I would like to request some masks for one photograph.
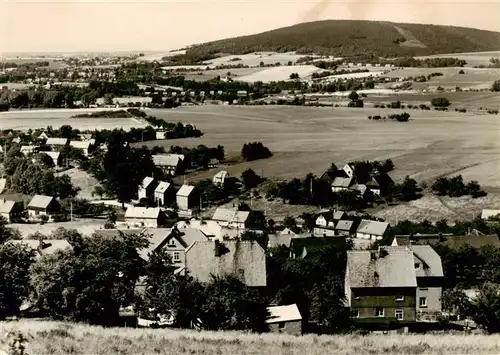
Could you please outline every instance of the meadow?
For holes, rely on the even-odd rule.
[[[70,125],[74,128],[82,130],[107,129],[121,128],[128,130],[134,127],[145,127],[145,124],[131,117],[117,118],[110,119],[108,118],[70,118],[70,116],[98,111],[104,109],[46,109],[42,110],[22,110],[16,111],[0,112],[0,129],[5,130],[5,129],[24,130],[41,128],[45,128],[50,125],[55,129],[63,125]]]
[[[269,106],[199,106],[169,110],[150,110],[151,114],[171,122],[192,123],[205,134],[200,138],[144,142],[148,146],[161,145],[168,149],[172,145],[192,147],[202,144],[209,146],[224,145],[228,157],[239,155],[243,144],[252,141],[260,141],[275,154],[269,159],[231,165],[227,167],[228,172],[237,176],[247,168],[251,168],[267,177],[288,179],[303,176],[308,173],[322,174],[333,161],[340,166],[350,161],[392,159],[396,167],[392,175],[397,181],[409,175],[419,181],[428,181],[442,175],[463,173],[469,179],[473,179],[488,187],[500,187],[499,175],[499,115],[460,114],[453,112],[444,112],[412,110],[410,123],[367,120],[368,115],[397,113],[398,110],[299,107]],[[211,177],[212,171],[201,173]]]
[[[18,330],[28,339],[27,350],[29,354],[52,354],[56,355],[69,354],[145,355],[154,354],[203,354],[207,355],[260,354],[314,355],[333,354],[392,354],[396,355],[417,354],[438,354],[442,355],[453,354],[500,354],[500,335],[437,334],[413,335],[370,335],[366,336],[354,335],[314,335],[294,336],[282,334],[256,334],[232,332],[215,332],[163,329],[105,328],[83,325],[44,321],[22,321],[16,322],[0,322],[0,351],[2,347],[2,338],[7,331]]]

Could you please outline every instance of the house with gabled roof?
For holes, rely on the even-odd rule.
[[[302,335],[302,317],[298,308],[296,304],[289,304],[291,305],[272,306],[266,307],[269,315],[266,320],[266,324],[268,325],[270,332],[291,334],[294,335]]]
[[[92,145],[92,144],[91,140],[81,141],[75,141],[73,140],[69,143],[72,148],[81,150],[82,151],[84,156],[88,157],[89,155],[89,150],[91,149]]]
[[[498,209],[483,209],[481,215],[481,219],[486,220],[487,220],[493,217],[497,217],[500,218],[500,210]]]
[[[201,282],[206,283],[211,281],[213,277],[222,277],[230,275],[237,278],[246,285],[252,287],[265,287],[267,283],[266,270],[266,258],[264,249],[255,241],[246,241],[234,240],[220,241],[216,240],[214,241],[195,241],[186,251],[186,268],[190,275]]]
[[[129,206],[126,211],[124,216],[125,224],[132,227],[151,227],[156,228],[165,225],[166,220],[166,216],[164,212],[159,208],[151,208],[145,207]]]
[[[356,234],[357,227],[357,223],[355,221],[347,220],[343,220],[345,219],[338,221],[335,226],[335,234],[339,236],[350,237],[354,237]]]
[[[23,145],[24,146],[21,146],[20,151],[24,156],[28,156],[27,155],[36,153],[40,147],[36,145]]]
[[[335,192],[345,191],[349,189],[353,186],[355,182],[353,177],[349,177],[345,178],[341,177],[336,177],[333,181],[331,185],[332,191]]]
[[[13,223],[21,218],[23,214],[24,210],[24,204],[20,201],[7,200],[3,197],[0,201],[0,216],[4,218],[8,223]]]
[[[159,181],[158,184],[155,189],[153,194],[153,198],[154,202],[161,206],[165,205],[166,204],[175,200],[175,192],[172,183],[161,181]]]
[[[250,214],[250,211],[240,211],[236,208],[228,208],[218,207],[215,211],[211,219],[218,222],[222,227],[226,227],[231,228],[243,230],[246,228],[246,223]]]
[[[413,252],[408,248],[379,248],[379,250],[348,251],[344,287],[347,307],[351,309],[351,315],[354,321],[359,322],[378,324],[396,321],[400,324],[408,324],[416,321],[416,298],[417,282]]]
[[[349,163],[346,163],[342,169],[348,177],[354,177],[355,169],[354,165]]]
[[[347,217],[347,215],[345,211],[333,209],[333,210],[329,209],[325,209],[318,212],[318,216],[316,220],[316,226],[323,227],[334,227],[336,222],[342,219]]]
[[[69,141],[67,138],[59,138],[49,137],[46,141],[46,145],[54,149],[61,148],[67,145],[68,145]]]
[[[186,156],[179,154],[159,154],[151,156],[155,165],[163,170],[167,174],[174,176],[181,172],[183,168],[183,162]]]
[[[62,160],[60,152],[52,151],[41,151],[37,154],[45,154],[51,158],[54,165],[54,167],[58,167],[62,165]]]
[[[139,200],[144,199],[142,198],[149,199],[153,199],[155,190],[158,185],[158,182],[152,177],[146,176],[143,180],[141,184],[138,188],[138,196]]]
[[[139,253],[142,258],[147,261],[151,252],[163,249],[169,254],[174,265],[178,268],[185,268],[185,253],[187,248],[197,241],[208,241],[208,237],[198,229],[194,228],[186,228],[180,230],[176,228],[146,228],[142,233],[148,238],[150,245],[146,248],[141,250]]]
[[[29,203],[27,207],[28,215],[30,219],[39,219],[45,215],[49,217],[49,221],[53,218],[51,217],[61,211],[61,206],[59,202],[55,197],[42,195],[35,195]]]
[[[179,210],[184,211],[188,211],[196,208],[199,204],[199,194],[195,186],[183,184],[176,194],[176,200]]]
[[[356,238],[364,239],[368,239],[373,241],[380,240],[389,233],[390,229],[389,223],[369,220],[362,219],[356,231]]]
[[[218,187],[221,188],[223,187],[226,181],[226,177],[227,179],[229,176],[228,171],[227,173],[226,169],[215,174],[213,178],[213,184]]]

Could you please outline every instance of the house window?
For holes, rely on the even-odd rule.
[[[179,261],[180,263],[180,252],[174,252],[173,255],[173,261],[178,263]]]
[[[175,247],[176,246],[175,241],[173,238],[169,240],[168,245],[168,246],[173,247]]]
[[[420,263],[415,263],[414,265],[415,269],[419,269],[420,267]]]
[[[382,308],[377,307],[376,310],[376,316],[379,317],[384,317],[384,309]]]
[[[422,287],[421,286],[420,291],[426,291],[429,289],[426,287]]]
[[[400,295],[396,296],[396,301],[404,301],[404,296],[403,295]]]
[[[425,297],[420,297],[419,300],[419,307],[422,308],[426,308],[427,306],[427,298]]]
[[[401,309],[396,309],[395,312],[395,318],[398,320],[403,320],[404,316],[403,310]]]
[[[279,323],[278,324],[278,328],[281,329],[285,329],[286,324],[285,322],[281,322]]]

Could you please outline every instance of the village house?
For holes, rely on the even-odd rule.
[[[68,145],[69,140],[66,138],[55,138],[51,137],[47,139],[45,144],[53,149],[60,149],[65,146]]]
[[[159,208],[138,207],[134,206],[129,206],[125,213],[124,220],[126,225],[133,227],[149,227],[156,228],[164,225],[166,221],[166,216],[164,212]]]
[[[54,167],[60,167],[62,164],[62,158],[60,152],[50,151],[42,151],[38,153],[41,154],[45,154],[51,158],[54,165]]]
[[[28,155],[36,153],[40,147],[35,145],[23,145],[22,147],[21,145],[20,151],[24,156],[28,156]]]
[[[348,163],[347,165],[346,163],[342,169],[348,177],[354,177],[355,169],[354,165]]]
[[[364,319],[364,323],[380,324],[380,317],[386,321],[395,320],[401,324],[408,324],[416,321],[416,295],[417,283],[413,252],[407,248],[390,248],[384,249],[380,247],[378,251],[368,250],[347,252],[347,262],[345,276],[346,305],[351,309],[351,315],[355,321],[359,319]]]
[[[168,182],[160,181],[159,182],[154,191],[153,198],[155,203],[156,203],[160,206],[162,206],[170,202],[176,201],[175,200],[175,192],[172,184]]]
[[[487,220],[493,217],[498,217],[500,220],[500,210],[498,209],[483,209],[481,215],[481,219],[486,220]]]
[[[417,302],[417,319],[421,321],[437,321],[442,311],[442,289],[444,280],[444,276],[441,258],[431,246],[427,245],[413,245],[408,247],[413,252],[414,258],[414,265],[416,274],[417,286],[416,296]]]
[[[220,277],[231,275],[237,278],[246,285],[252,287],[266,287],[266,258],[264,249],[255,241],[244,241],[234,240],[220,241],[216,240],[214,241],[195,241],[186,251],[186,267],[190,275],[201,282],[205,283],[211,281],[213,276]]]
[[[70,146],[76,149],[77,149],[81,150],[84,156],[87,157],[89,156],[89,152],[92,146],[92,142],[89,140],[85,140],[87,141],[72,141],[70,142]]]
[[[266,322],[269,328],[270,332],[279,333],[284,333],[294,335],[302,335],[302,317],[298,308],[296,304],[290,304],[292,305],[273,306],[267,307],[267,309],[269,316]]]
[[[142,233],[148,237],[150,244],[147,248],[140,250],[140,256],[147,261],[149,260],[149,254],[154,251],[164,250],[169,254],[174,265],[178,268],[185,268],[185,253],[187,248],[197,241],[203,242],[208,240],[207,236],[203,234],[200,230],[193,228],[187,228],[180,230],[176,228],[147,228]]]
[[[28,215],[30,219],[39,219],[43,216],[49,217],[49,222],[53,216],[61,211],[61,206],[58,200],[51,196],[35,195],[31,200],[27,207]]]
[[[336,192],[345,191],[351,188],[354,184],[354,178],[352,177],[342,178],[344,177],[336,177],[331,184],[332,192]]]
[[[455,250],[459,249],[466,246],[471,247],[475,249],[479,249],[483,247],[490,246],[500,248],[500,237],[497,235],[458,235],[458,236],[450,234],[417,234],[413,235],[396,235],[393,240],[392,246],[426,245],[436,246],[434,245],[443,245]]]
[[[188,211],[194,209],[198,206],[199,202],[199,194],[195,186],[189,185],[182,185],[178,191],[176,195],[176,200],[179,210],[184,211]]]
[[[23,245],[28,247],[36,252],[35,257],[38,259],[45,255],[50,255],[55,253],[58,251],[68,250],[73,249],[71,245],[67,240],[63,239],[46,239],[42,240],[28,239],[23,239],[19,240],[12,240],[8,242],[10,243],[19,245]]]
[[[4,218],[8,223],[13,223],[17,221],[23,217],[24,211],[24,206],[22,202],[18,201],[7,200],[3,197],[0,201],[0,216]]]
[[[344,211],[338,210],[332,210],[328,209],[326,210],[321,210],[318,212],[318,216],[316,220],[316,226],[323,227],[334,227],[336,222],[342,219],[347,217],[347,215]]]
[[[192,218],[188,220],[182,220],[177,222],[176,227],[180,230],[187,228],[193,228],[198,229],[205,234],[208,238],[213,239],[217,239],[222,240],[222,228],[216,221],[210,220],[205,220]]]
[[[374,221],[362,219],[357,229],[356,234],[356,238],[364,239],[368,239],[373,241],[377,240],[381,240],[390,230],[390,225],[385,222]]]
[[[138,187],[138,196],[139,200],[144,199],[153,199],[155,190],[158,185],[158,183],[154,178],[150,177],[145,177],[143,180],[142,184]]]
[[[221,188],[224,186],[226,179],[227,178],[229,177],[228,172],[224,170],[225,171],[221,171],[214,175],[213,180],[213,184],[218,187]]]
[[[169,175],[174,176],[178,174],[183,171],[183,167],[184,155],[176,154],[160,154],[156,155],[152,155],[152,158],[155,165],[156,166],[163,170],[163,172]]]
[[[339,220],[335,226],[335,234],[339,236],[349,237],[353,237],[356,235],[357,225],[354,221],[348,220]]]
[[[47,134],[45,133],[47,132],[43,132],[39,135],[38,135],[37,139],[39,140],[43,140],[44,141],[48,139],[49,138]]]
[[[245,211],[240,211],[236,208],[231,209],[219,207],[215,211],[211,219],[219,223],[223,227],[245,230],[246,226],[246,222],[251,212]]]

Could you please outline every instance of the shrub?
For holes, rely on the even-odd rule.
[[[465,74],[464,70],[461,69],[458,73],[459,74]]]
[[[451,104],[449,100],[447,98],[443,97],[436,97],[438,98],[433,98],[431,101],[432,106],[437,107],[447,107]]]
[[[246,143],[243,147],[241,153],[242,156],[245,161],[251,161],[261,159],[265,159],[271,157],[272,155],[271,151],[260,142],[253,142],[251,143]]]
[[[492,88],[491,90],[495,92],[499,92],[500,90],[500,80],[498,80],[493,83]]]
[[[349,102],[348,107],[353,108],[362,108],[364,107],[364,103],[363,100],[354,100]]]

